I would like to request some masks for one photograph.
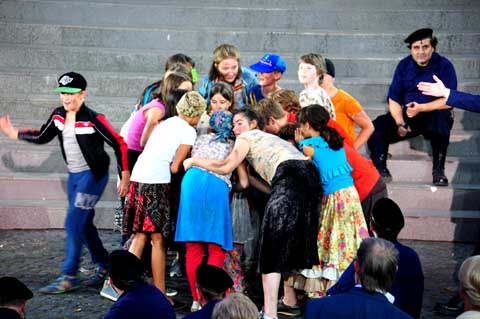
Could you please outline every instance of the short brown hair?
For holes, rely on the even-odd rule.
[[[299,100],[297,95],[294,90],[286,89],[282,89],[272,93],[270,96],[271,99],[280,104],[285,111],[294,113],[296,114],[300,109],[301,108]]]
[[[275,119],[279,119],[283,118],[286,114],[281,105],[272,99],[270,98],[265,98],[258,102],[257,104],[253,105],[254,109],[260,116],[264,121],[266,123],[268,123],[269,118],[272,117]]]
[[[315,66],[317,73],[319,77],[319,84],[322,84],[324,76],[326,72],[326,64],[325,60],[320,54],[314,53],[309,53],[300,57],[299,63],[301,62],[313,65]]]

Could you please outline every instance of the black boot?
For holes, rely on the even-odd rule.
[[[378,156],[372,156],[372,160],[377,170],[385,183],[388,183],[392,181],[392,176],[388,169],[386,164],[387,158],[387,154],[382,154]]]
[[[448,186],[448,180],[444,173],[445,164],[446,156],[446,151],[432,150],[433,160],[432,174],[433,178],[433,185],[438,186]]]

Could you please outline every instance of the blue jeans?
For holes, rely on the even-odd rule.
[[[63,274],[71,276],[76,276],[78,271],[83,246],[85,243],[89,250],[93,264],[94,263],[105,267],[108,263],[108,251],[104,248],[96,228],[93,223],[95,213],[94,208],[103,192],[108,181],[108,173],[97,181],[91,171],[87,170],[79,173],[69,173],[67,188],[69,205],[65,222],[65,228],[67,234],[65,246],[65,259],[61,270]]]

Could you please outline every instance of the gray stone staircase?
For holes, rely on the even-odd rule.
[[[295,75],[297,60],[303,53],[318,52],[332,59],[336,66],[336,83],[360,101],[372,119],[386,111],[386,94],[395,67],[399,60],[409,53],[402,40],[416,28],[431,26],[439,39],[438,52],[450,58],[456,68],[460,89],[480,95],[480,2],[473,0],[300,0],[296,1],[280,0],[169,1],[163,0],[89,0],[71,1],[47,0],[0,0],[0,114],[11,113],[14,124],[21,127],[38,127],[58,103],[58,97],[52,93],[59,75],[66,71],[75,70],[85,75],[89,83],[87,104],[106,115],[118,129],[126,119],[137,96],[146,85],[160,78],[167,56],[180,52],[186,53],[196,61],[200,76],[207,73],[213,48],[224,42],[235,44],[241,51],[243,65],[247,66],[257,60],[266,52],[279,53],[286,59],[288,69],[281,81],[282,87],[301,90]],[[420,239],[471,241],[477,239],[480,213],[480,115],[455,110],[455,122],[445,170],[452,184],[444,188],[431,188],[431,165],[429,145],[420,138],[393,145],[390,150],[392,158],[388,163],[395,180],[388,187],[390,196],[399,203],[407,217],[407,224],[401,236],[405,238]],[[66,205],[65,194],[66,172],[56,141],[42,147],[19,142],[14,143],[1,136],[0,144],[0,228],[62,228]],[[97,226],[111,228],[115,203],[115,172],[111,167],[111,181],[97,209]]]

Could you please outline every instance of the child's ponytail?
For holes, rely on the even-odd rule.
[[[319,132],[320,136],[326,141],[330,148],[334,150],[338,150],[343,147],[343,137],[334,129],[327,126],[327,124],[330,118],[328,111],[322,106],[317,104],[313,104],[303,108],[298,112],[297,117],[297,122],[303,124],[308,122],[311,127],[316,131]]]

